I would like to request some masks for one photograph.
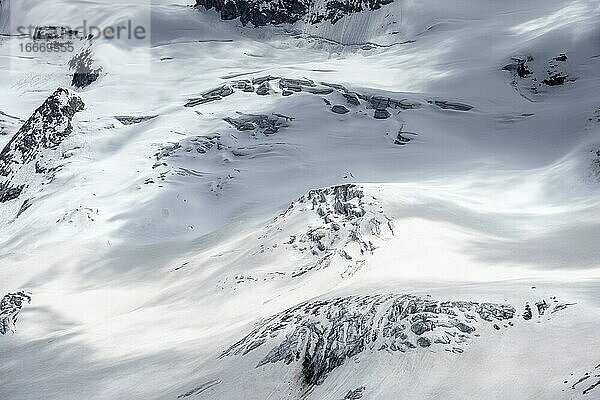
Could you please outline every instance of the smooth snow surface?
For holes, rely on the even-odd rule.
[[[214,11],[192,8],[192,0],[114,2],[65,0],[0,0],[0,55],[0,147],[4,147],[39,106],[59,87],[70,88],[86,105],[73,119],[73,132],[46,156],[57,169],[32,179],[19,198],[0,204],[0,296],[21,291],[31,296],[18,313],[7,334],[0,336],[0,399],[262,399],[341,400],[362,387],[362,399],[535,400],[600,399],[600,317],[600,1],[398,0],[378,10],[351,15],[335,23],[254,28],[220,19]],[[224,355],[226,350],[252,332],[256,324],[304,302],[377,294],[414,295],[426,300],[510,304],[517,310],[511,324],[481,321],[460,350],[438,343],[401,352],[367,346],[328,373],[318,385],[307,385],[302,360],[259,364],[292,330],[265,336],[263,345],[244,354]],[[94,40],[89,48],[100,77],[86,88],[72,88],[68,54],[17,54],[19,39],[11,31],[16,19],[40,25],[79,24],[83,18],[105,26],[132,19],[148,27],[152,38],[138,42]],[[271,79],[267,96],[243,89],[239,80],[269,76],[315,82],[283,97],[285,80]],[[372,96],[395,99],[403,105],[386,109],[390,118],[376,119]],[[362,194],[337,202],[332,186],[348,184]],[[194,106],[207,92],[227,84],[234,93]],[[551,307],[539,316],[535,303],[545,300]],[[566,78],[559,84],[543,84],[555,73]],[[534,309],[531,321],[523,318],[526,302]],[[353,336],[343,318],[335,328]],[[269,117],[263,127],[247,114]],[[334,105],[347,107],[348,113],[331,112]],[[525,63],[528,72],[519,77],[518,63]],[[357,96],[358,106],[343,95]],[[551,313],[559,303],[568,307]],[[77,52],[88,42],[76,42]]]

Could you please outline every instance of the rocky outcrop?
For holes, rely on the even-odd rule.
[[[513,87],[524,97],[531,100],[531,97],[543,93],[547,88],[552,87],[561,86],[570,81],[574,81],[569,72],[568,57],[563,52],[552,58],[547,63],[534,65],[536,60],[531,56],[515,56],[511,58],[511,62],[501,69],[508,72],[512,75],[510,82]]]
[[[582,375],[571,383],[568,380],[564,381],[564,384],[569,384],[571,391],[578,392],[582,395],[582,398],[589,398],[588,394],[600,395],[600,363],[592,369]],[[590,397],[595,398],[597,397]]]
[[[207,391],[221,383],[221,380],[217,379],[215,379],[207,382],[185,393],[178,396],[176,397],[179,399],[187,398],[191,396],[196,396],[202,393]]]
[[[6,294],[0,302],[0,335],[5,335],[9,333],[14,333],[18,317],[18,315],[25,303],[29,304],[31,301],[31,296],[25,292],[21,291],[19,292]]]
[[[24,191],[36,182],[35,176],[51,177],[58,167],[52,162],[61,156],[55,152],[61,144],[73,131],[72,120],[75,114],[84,109],[84,104],[80,98],[67,89],[59,88],[38,108],[13,137],[0,153],[0,203],[5,203],[19,199]]]
[[[311,271],[329,267],[333,263],[345,266],[341,277],[351,276],[363,266],[368,255],[373,253],[382,242],[394,235],[393,221],[384,213],[378,200],[359,186],[352,184],[347,184],[312,190],[291,204],[288,209],[274,220],[260,237],[270,241],[289,224],[293,225],[295,220],[301,215],[312,215],[315,222],[310,224],[305,231],[293,232],[285,243],[280,243],[283,249],[298,253],[303,256],[306,261],[304,265],[291,273],[293,278]]]
[[[333,104],[327,96],[332,95],[340,97],[357,112],[368,109],[375,119],[386,119],[392,116],[392,111],[398,112],[418,108],[421,104],[405,99],[398,99],[385,96],[360,93],[350,91],[342,85],[324,82],[318,83],[310,79],[298,79],[267,75],[251,79],[239,80],[234,80],[203,93],[198,97],[189,98],[183,106],[191,108],[213,102],[220,101],[237,92],[262,96],[279,94],[284,97],[301,94],[321,96],[331,112],[342,115],[350,113],[351,109],[341,104]],[[433,104],[441,108],[463,111],[469,111],[472,107],[468,105],[441,100],[436,100]]]
[[[344,364],[346,360],[365,352],[383,351],[400,354],[431,347],[459,354],[463,352],[466,344],[477,336],[483,325],[495,325],[493,329],[509,328],[517,312],[513,306],[506,304],[484,303],[465,301],[442,301],[410,295],[380,295],[352,296],[310,301],[289,309],[258,323],[252,332],[224,352],[220,357],[244,356],[264,348],[262,359],[258,362],[257,369],[267,364],[282,362],[286,364],[300,363],[303,383],[310,387],[322,384],[331,372]]]
[[[13,134],[24,121],[17,117],[4,112],[0,110],[0,136],[6,135]]]
[[[260,114],[247,114],[239,113],[239,116],[235,118],[227,117],[224,120],[239,131],[258,131],[265,135],[272,135],[278,132],[280,128],[289,127],[288,123],[294,119],[294,118],[279,114],[266,115]]]
[[[73,73],[72,86],[79,89],[84,88],[92,84],[99,78],[102,71],[102,67],[94,67],[95,62],[94,61],[91,48],[91,43],[87,43],[68,63],[70,69]]]
[[[590,150],[592,156],[591,163],[590,167],[592,175],[598,180],[600,181],[600,146],[597,146],[597,147]]]
[[[133,125],[142,123],[153,119],[157,117],[159,115],[149,115],[147,116],[115,116],[114,118],[118,120],[121,124],[126,125]]]
[[[324,21],[328,21],[334,24],[345,16],[369,10],[375,10],[393,2],[395,0],[326,0],[322,1],[308,0],[292,0],[284,1],[268,0],[264,1],[256,0],[196,0],[195,7],[209,10],[214,9],[219,12],[222,20],[233,20],[239,18],[243,25],[251,24],[255,26],[260,26],[286,24],[291,24],[301,21],[311,24],[316,24]]]

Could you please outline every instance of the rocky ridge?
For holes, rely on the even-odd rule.
[[[596,394],[600,389],[600,363],[592,369],[586,372],[576,380],[571,383],[567,380],[562,383],[569,384],[570,391],[577,391],[581,390],[582,398],[589,398],[585,396],[593,392]]]
[[[95,67],[95,62],[91,47],[91,42],[87,42],[68,62],[69,69],[72,71],[73,75],[71,84],[74,88],[81,89],[86,87],[98,80],[102,71],[102,67]]]
[[[249,271],[232,276],[228,275],[220,281],[219,287],[235,289],[267,281],[296,279],[306,274],[328,269],[343,279],[351,277],[363,268],[368,258],[383,244],[394,236],[394,224],[392,219],[387,216],[378,198],[367,188],[352,183],[312,190],[289,205],[287,209],[265,226],[257,238],[258,246],[242,256],[246,259],[293,259],[293,263],[268,262],[269,268]],[[263,262],[258,260],[258,264],[263,266]]]
[[[157,176],[144,178],[147,185],[164,182],[170,177],[177,179],[187,175],[204,178],[213,193],[218,196],[229,186],[242,171],[247,170],[245,163],[263,156],[293,150],[284,142],[269,140],[297,123],[296,117],[275,112],[270,113],[245,113],[237,111],[236,114],[222,118],[230,129],[221,129],[199,136],[189,136],[177,142],[163,143],[155,156],[154,169],[158,172]],[[194,110],[200,118],[212,114],[212,110],[206,111],[209,106],[235,96],[272,96],[280,102],[285,102],[292,96],[314,96],[322,100],[323,112],[336,114],[343,118],[345,114],[371,115],[374,120],[387,119],[398,122],[399,131],[393,133],[382,131],[382,135],[389,136],[391,144],[401,146],[408,144],[417,133],[402,131],[403,126],[400,115],[404,111],[409,111],[425,105],[419,101],[406,98],[398,98],[352,91],[340,84],[324,82],[319,83],[307,78],[298,79],[268,75],[250,79],[232,80],[202,93],[197,97],[188,98],[184,106]],[[115,116],[122,124],[128,125],[142,123],[157,116],[140,117],[126,116]],[[211,172],[215,167],[208,160],[212,160],[221,165],[227,163],[228,173],[216,176]],[[437,104],[432,101],[431,106],[443,111],[448,111]],[[374,125],[374,129],[383,129],[378,125]],[[446,101],[444,104],[459,104]]]
[[[326,268],[333,264],[344,265],[341,276],[351,276],[363,266],[368,255],[373,253],[381,243],[394,235],[394,227],[392,219],[385,214],[377,198],[365,191],[362,187],[352,184],[344,184],[310,191],[293,203],[267,227],[260,238],[268,243],[277,236],[278,232],[285,229],[290,220],[294,220],[298,214],[312,214],[314,218],[307,230],[292,234],[282,245],[284,251],[296,252],[303,256],[306,261],[304,265],[290,274],[294,278],[310,271]]]
[[[573,82],[575,79],[571,77],[567,54],[561,53],[539,67],[533,56],[515,56],[511,58],[511,62],[501,69],[510,73],[511,77],[510,84],[518,91],[520,95],[529,100],[533,100],[537,96],[543,94],[548,88],[553,87],[561,86],[569,82]]]
[[[72,120],[75,114],[84,109],[84,104],[78,96],[66,89],[59,88],[49,97],[45,101],[24,124],[0,153],[0,203],[7,203],[16,202],[28,188],[33,187],[37,183],[51,180],[54,174],[61,165],[56,161],[61,158],[61,154],[57,150],[64,140],[73,133]],[[20,207],[27,206],[30,202],[24,201]]]
[[[245,356],[264,347],[263,356],[255,368],[269,364],[282,362],[288,365],[294,363],[301,364],[302,381],[308,388],[322,384],[331,372],[344,364],[346,360],[357,356],[364,352],[384,351],[393,354],[400,354],[434,346],[448,352],[459,354],[465,351],[465,347],[488,324],[497,330],[509,328],[519,314],[513,305],[464,301],[442,301],[410,295],[380,294],[382,295],[353,296],[311,301],[298,305],[262,321],[245,337],[222,353],[221,357]],[[537,303],[544,304],[553,303],[552,313],[562,311],[567,307],[554,299]],[[541,318],[544,311],[537,311],[537,318]]]
[[[251,24],[256,27],[260,26],[286,24],[293,24],[300,21],[310,24],[317,24],[327,20],[333,24],[346,16],[368,10],[376,10],[388,4],[393,3],[394,0],[292,0],[283,2],[272,0],[261,1],[257,0],[196,0],[195,7],[210,10],[214,8],[220,15],[222,20],[233,20],[238,18],[243,25]]]
[[[25,292],[22,291],[14,293],[9,293],[4,296],[0,302],[0,335],[5,335],[9,333],[14,333],[19,313],[25,303],[29,304],[31,301],[31,296]]]

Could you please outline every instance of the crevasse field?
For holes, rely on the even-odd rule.
[[[0,400],[78,399],[343,400],[534,400],[600,399],[600,0],[392,0],[262,0],[174,0],[168,1],[0,0],[0,276]],[[145,39],[74,38],[64,31],[73,51],[28,51],[20,45],[45,41],[18,31],[18,26],[37,26],[36,32],[80,25],[82,21],[102,27],[133,23],[146,29]]]

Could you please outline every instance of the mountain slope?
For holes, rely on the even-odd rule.
[[[597,331],[600,324],[598,240],[600,236],[599,175],[600,3],[591,0],[534,2],[506,1],[317,1],[313,2],[185,1],[124,4],[101,0],[83,7],[71,0],[23,1],[13,5],[20,20],[43,26],[77,23],[82,18],[112,26],[128,19],[145,24],[152,37],[148,41],[77,40],[71,54],[18,54],[20,38],[0,36],[0,141],[0,276],[0,398],[30,399],[131,398],[164,399],[507,399],[584,399],[599,396]]]

